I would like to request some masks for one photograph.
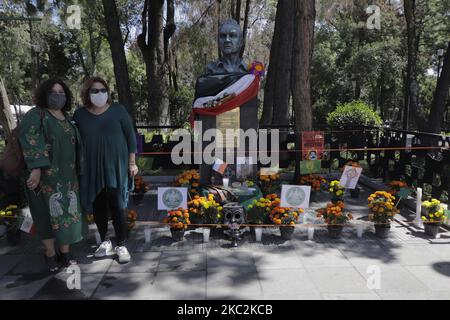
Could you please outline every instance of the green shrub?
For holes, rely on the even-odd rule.
[[[182,126],[188,121],[190,113],[192,108],[192,104],[194,99],[194,90],[186,86],[181,86],[178,91],[171,89],[169,93],[170,105],[170,110],[171,124],[173,125]]]
[[[344,104],[338,105],[334,111],[328,114],[327,119],[327,124],[331,126],[344,128],[347,127],[374,126],[379,126],[382,124],[382,120],[378,114],[378,113],[374,111],[372,107],[361,101],[354,101]]]

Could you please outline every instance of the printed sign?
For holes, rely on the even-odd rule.
[[[411,189],[407,188],[400,188],[399,192],[397,193],[397,197],[400,198],[407,198],[411,193]]]
[[[174,210],[180,208],[187,209],[187,188],[178,188],[162,187],[158,187],[158,210]]]
[[[345,166],[344,169],[343,173],[340,180],[340,185],[341,185],[346,189],[355,189],[358,182],[360,176],[362,172],[362,168],[358,167],[349,166]]]
[[[321,160],[323,156],[324,148],[324,133],[321,131],[302,131],[302,160]]]
[[[253,157],[237,157],[236,175],[237,179],[241,180],[245,180],[253,175],[253,166],[255,163]]]
[[[308,208],[309,204],[311,188],[310,186],[286,185],[282,185],[281,197],[281,201],[280,205],[281,207],[302,208]]]
[[[305,160],[300,162],[300,170],[301,174],[305,174],[320,173],[321,171],[321,160]]]

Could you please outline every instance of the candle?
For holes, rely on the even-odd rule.
[[[422,202],[422,188],[417,188],[417,192],[416,207],[416,220],[417,226],[422,226],[421,214]]]
[[[146,228],[145,230],[144,228],[145,239],[145,243],[150,243],[151,239],[151,230],[150,228]]]
[[[226,189],[228,187],[229,183],[229,178],[223,178],[223,185]]]

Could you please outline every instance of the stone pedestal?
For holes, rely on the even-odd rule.
[[[245,131],[249,129],[253,129],[258,130],[258,99],[254,98],[240,107],[240,128]],[[211,165],[202,163],[200,166],[200,183],[203,185],[211,184],[211,177],[214,176],[214,184],[221,185],[222,183],[222,176],[214,171]],[[240,141],[241,145],[245,144],[245,154],[239,154],[239,157],[248,157],[252,156],[254,158],[254,162],[252,170],[253,176],[248,178],[255,178],[257,170],[257,150],[249,151],[250,147],[249,139],[245,139],[246,141]],[[197,121],[202,121],[202,135],[204,135],[205,131],[209,129],[216,129],[216,116],[206,116],[200,115]],[[229,165],[234,176],[230,178],[230,184],[237,180],[236,173],[236,168],[238,153],[238,149],[234,149],[234,163]],[[202,151],[212,142],[208,141],[202,141]],[[224,158],[223,161],[226,161],[226,150],[224,149],[223,154]],[[238,179],[242,181],[246,179]]]

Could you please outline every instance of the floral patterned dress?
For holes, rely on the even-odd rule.
[[[24,177],[24,181],[28,178],[30,171],[35,168],[41,168],[41,178],[39,187],[32,191],[26,188],[26,192],[37,234],[42,239],[56,239],[58,245],[69,245],[80,241],[83,237],[84,228],[79,197],[79,184],[78,179],[82,152],[80,138],[77,129],[69,120],[67,114],[64,121],[57,119],[46,110],[34,108],[25,115],[20,125],[20,142],[22,147],[27,168]]]

